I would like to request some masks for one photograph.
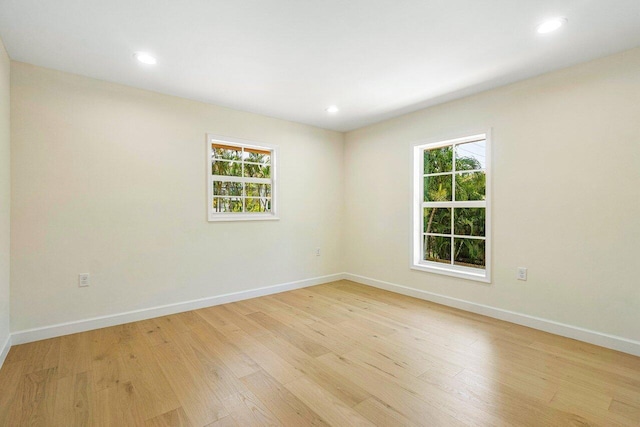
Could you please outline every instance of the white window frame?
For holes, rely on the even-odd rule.
[[[412,200],[412,234],[411,269],[461,278],[487,283],[491,282],[492,237],[491,228],[491,171],[491,129],[480,132],[471,132],[445,139],[423,141],[413,144],[413,170],[412,179],[413,183]],[[423,260],[423,211],[424,207],[443,207],[450,208],[485,207],[485,269],[453,265]],[[484,201],[478,201],[424,202],[424,150],[482,140],[486,140],[485,163],[486,192]],[[456,186],[452,185],[452,198],[453,200]],[[454,237],[469,238],[469,236],[453,235]],[[456,174],[454,158],[452,172]]]
[[[278,220],[277,212],[278,202],[277,204],[278,186],[277,173],[278,147],[273,145],[212,134],[208,133],[206,138],[207,154],[207,190],[208,194],[207,201],[207,213],[209,222],[230,221],[253,221]],[[225,213],[214,212],[213,207],[213,183],[218,178],[223,178],[226,182],[259,183],[271,184],[271,212],[265,213],[253,213],[247,212]],[[213,175],[212,170],[212,164],[211,160],[213,156],[212,143],[217,143],[244,148],[263,150],[271,152],[271,178],[258,178],[222,176]],[[237,196],[244,200],[246,196]]]

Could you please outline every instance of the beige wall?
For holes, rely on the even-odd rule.
[[[404,116],[348,133],[345,146],[346,212],[345,233],[346,269],[351,273],[640,341],[640,280],[637,274],[640,230],[640,48]],[[491,285],[410,270],[411,156],[410,144],[419,140],[489,127],[493,128],[493,280]],[[515,280],[517,266],[529,268],[529,279],[525,282]]]
[[[343,202],[343,137],[340,133],[195,102],[14,62],[11,75],[12,87],[12,282],[11,307],[13,331],[201,298],[342,272],[341,221]],[[279,221],[207,223],[205,136],[207,132],[279,145]],[[92,283],[89,288],[77,288],[77,274],[89,271]],[[322,248],[322,257],[315,257],[315,247]]]
[[[10,60],[0,39],[0,353],[8,338],[10,329],[9,325],[10,279]]]
[[[12,252],[11,327],[14,331],[250,289],[343,271],[639,341],[640,337],[640,282],[634,273],[640,227],[640,48],[629,51],[343,134],[167,96],[14,62],[11,69],[12,93]],[[411,144],[415,141],[491,127],[493,131],[493,280],[490,285],[410,270]],[[280,148],[280,222],[212,223],[206,222],[205,132],[277,144]],[[92,287],[77,288],[77,273],[91,272]],[[530,269],[527,283],[514,279],[518,265]],[[0,272],[6,275],[8,251],[1,249]],[[5,164],[9,148],[2,144],[0,158]],[[321,247],[323,255],[315,258],[314,248]]]

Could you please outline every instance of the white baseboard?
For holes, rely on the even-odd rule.
[[[0,368],[1,368],[7,356],[12,344],[12,337],[13,336],[9,335],[6,340],[4,344],[0,349]]]
[[[528,315],[404,286],[350,273],[339,273],[330,275],[227,294],[115,314],[20,331],[12,333],[0,351],[0,368],[11,346],[86,331],[142,320],[268,295],[345,279],[382,289],[506,321],[627,353],[640,357],[640,342],[617,336],[607,334]]]
[[[126,312],[63,323],[37,328],[13,332],[11,336],[11,344],[15,345],[81,332],[143,320],[232,302],[288,291],[344,279],[344,273],[328,275],[254,289],[198,299]]]
[[[607,334],[557,322],[550,320],[515,312],[476,303],[426,291],[349,273],[345,273],[343,278],[359,283],[448,306],[502,320],[585,342],[638,356],[640,356],[640,342],[622,337]]]

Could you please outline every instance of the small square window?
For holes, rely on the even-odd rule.
[[[263,144],[241,141],[207,134],[208,170],[208,217],[210,221],[261,220],[278,219],[276,215],[276,182],[276,169],[277,149]]]

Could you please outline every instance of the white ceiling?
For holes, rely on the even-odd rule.
[[[640,0],[234,0],[0,0],[0,34],[12,59],[77,74],[340,131],[346,131],[415,110],[640,45]],[[570,21],[560,31],[543,36],[535,33],[536,24],[552,16],[565,16]],[[155,67],[141,65],[131,57],[135,51],[150,51],[159,58]],[[332,103],[340,107],[340,113],[331,116],[323,110]]]

